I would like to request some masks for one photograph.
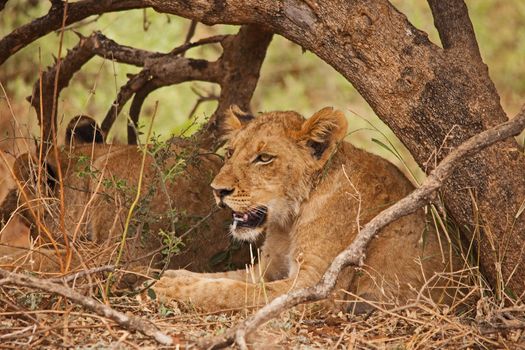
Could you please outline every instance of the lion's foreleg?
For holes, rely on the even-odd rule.
[[[278,296],[287,292],[292,288],[294,281],[290,279],[280,280],[267,283],[263,280],[257,283],[247,283],[242,281],[224,278],[211,278],[202,276],[202,274],[183,274],[173,277],[164,277],[158,282],[153,287],[160,301],[173,300],[185,302],[190,302],[197,307],[209,311],[234,310],[238,310],[246,308],[257,307],[264,305]]]

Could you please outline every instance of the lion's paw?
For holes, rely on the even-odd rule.
[[[200,279],[179,271],[186,271],[184,270],[171,270],[178,273],[170,273],[169,276],[164,276],[154,284],[152,288],[158,300],[164,302],[172,300],[183,301],[189,301],[195,292],[196,286]]]

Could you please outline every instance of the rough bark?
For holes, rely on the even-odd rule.
[[[469,17],[466,5],[463,0],[452,0],[448,1],[428,0],[434,19],[435,26],[438,31],[443,48],[448,49],[454,49],[464,54],[469,56],[477,63],[481,63],[482,61],[473,27]]]
[[[430,42],[427,35],[413,26],[406,17],[385,0],[355,0],[351,1],[331,0],[316,3],[293,0],[274,2],[259,0],[228,0],[211,2],[202,0],[148,0],[149,4],[158,11],[178,15],[208,24],[246,24],[253,23],[264,25],[313,52],[347,78],[367,101],[380,118],[388,125],[406,146],[420,166],[428,172],[453,148],[468,138],[507,119],[494,86],[483,63],[474,64],[445,41],[444,50]],[[503,286],[519,295],[525,289],[525,264],[522,250],[525,243],[525,215],[515,217],[525,198],[525,156],[518,152],[515,140],[509,140],[483,151],[458,168],[443,189],[447,208],[470,240],[480,227],[479,245],[481,267],[492,284],[501,291]],[[457,23],[468,21],[468,15],[461,11]],[[450,42],[461,42],[450,35]],[[473,225],[474,220],[479,220],[479,228]],[[463,35],[470,41],[472,34]],[[475,205],[471,202],[474,195]]]

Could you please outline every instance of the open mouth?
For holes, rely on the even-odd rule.
[[[257,207],[249,210],[245,212],[236,212],[234,211],[232,216],[233,220],[233,229],[236,229],[238,227],[253,228],[257,227],[261,225],[265,222],[267,215],[267,207],[260,206],[262,207]]]

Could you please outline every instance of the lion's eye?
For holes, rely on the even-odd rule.
[[[269,154],[263,153],[262,153],[258,155],[254,161],[254,163],[268,164],[269,163],[274,160],[275,156]]]
[[[234,150],[230,148],[228,148],[227,150],[226,148],[225,156],[227,159],[231,158],[232,154],[233,156]]]

